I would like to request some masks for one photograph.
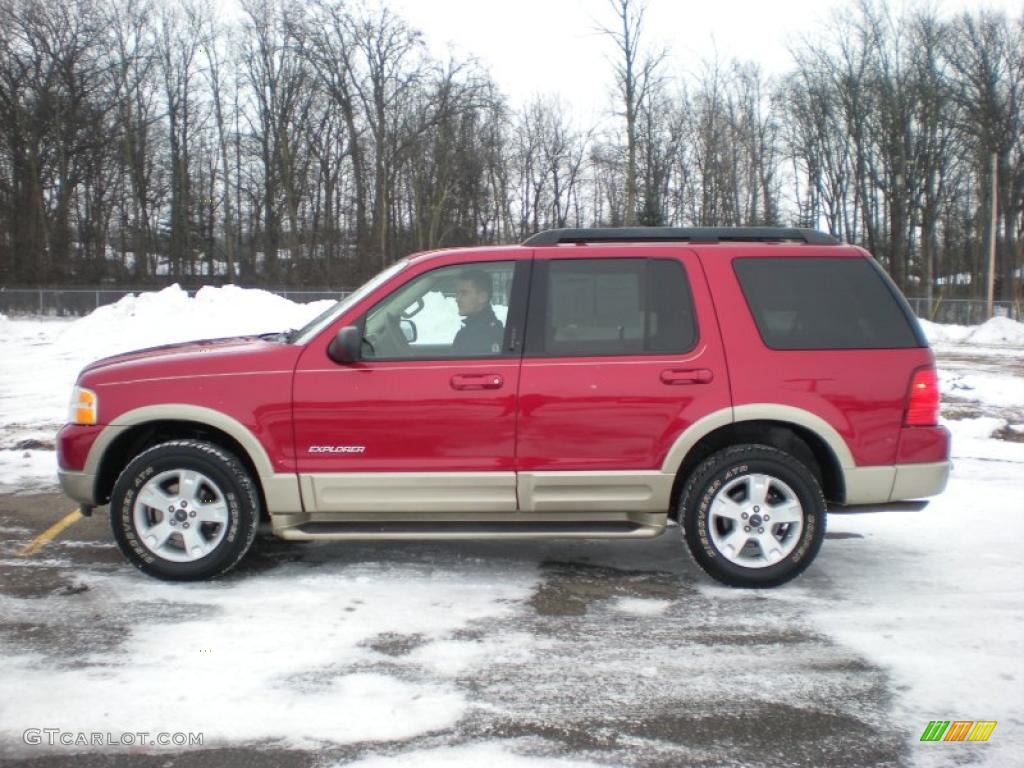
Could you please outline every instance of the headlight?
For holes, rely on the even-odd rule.
[[[93,425],[97,424],[98,400],[97,395],[91,390],[76,385],[73,389],[70,403],[68,421],[73,424],[80,425]]]

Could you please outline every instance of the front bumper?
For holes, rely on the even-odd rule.
[[[96,475],[89,473],[59,469],[58,474],[59,481],[64,493],[73,500],[85,506],[96,506],[95,493],[95,485]]]
[[[77,425],[68,423],[64,425],[57,436],[58,479],[65,494],[85,507],[96,505],[95,492],[96,470],[95,462],[91,467],[88,461],[91,450],[98,437],[105,427],[101,425]]]

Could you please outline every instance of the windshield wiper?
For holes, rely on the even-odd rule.
[[[279,340],[289,344],[297,333],[296,329],[290,329],[286,331],[279,331],[263,333],[258,335],[258,338],[265,340]]]

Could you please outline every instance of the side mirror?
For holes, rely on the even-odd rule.
[[[357,362],[361,357],[362,331],[356,326],[346,326],[339,329],[335,337],[331,342],[328,348],[328,355],[333,361],[343,364]]]

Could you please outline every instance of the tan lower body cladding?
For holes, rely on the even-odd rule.
[[[300,476],[305,510],[312,512],[471,512],[488,513],[511,512],[668,512],[674,476],[658,471],[631,472],[558,472],[402,473],[339,473]]]
[[[673,476],[656,471],[631,473],[593,472],[508,473],[347,473],[301,476],[301,487],[306,513],[273,514],[274,533],[286,539],[351,539],[586,538],[649,538],[660,534],[666,526]]]

